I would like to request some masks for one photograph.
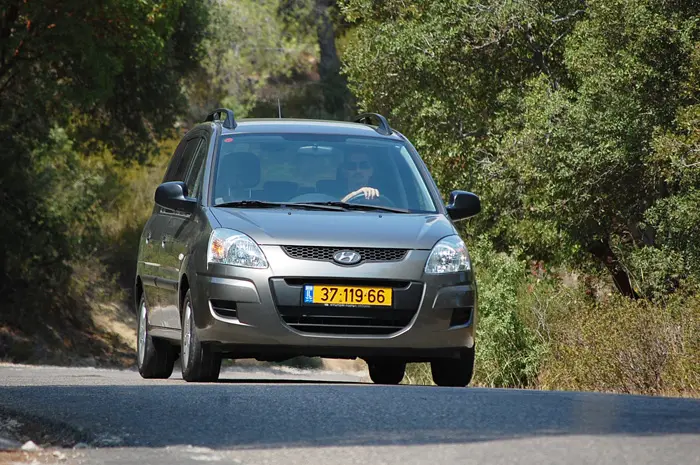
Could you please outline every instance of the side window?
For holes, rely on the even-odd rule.
[[[174,165],[169,169],[166,181],[184,181],[186,172],[192,161],[199,144],[202,139],[197,137],[189,140],[180,159],[175,161]]]
[[[392,151],[393,158],[400,173],[400,178],[404,193],[408,204],[414,206],[413,208],[424,210],[433,210],[434,206],[428,205],[427,201],[430,199],[430,195],[425,186],[421,186],[417,181],[421,179],[420,173],[412,161],[409,153],[405,147],[401,147],[398,151]]]
[[[190,197],[199,198],[201,191],[202,180],[204,171],[204,165],[206,160],[208,149],[208,144],[204,138],[200,138],[201,143],[198,147],[193,160],[185,177],[185,182],[188,187]]]
[[[182,159],[182,155],[186,145],[187,145],[187,141],[183,138],[178,145],[169,163],[168,167],[162,180],[162,182],[166,182],[172,180],[177,167]]]

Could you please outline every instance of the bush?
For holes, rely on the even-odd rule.
[[[634,300],[618,295],[610,282],[590,274],[578,274],[566,269],[550,270],[542,263],[531,263],[529,267],[513,253],[494,252],[483,240],[471,249],[479,286],[479,310],[477,326],[475,386],[540,388],[545,389],[631,393],[654,395],[700,395],[700,295],[696,289],[687,285],[666,298]],[[404,384],[433,385],[429,363],[408,364]]]
[[[560,313],[557,319],[549,322],[552,338],[550,353],[539,376],[538,386],[545,389],[586,390],[644,394],[691,395],[700,393],[700,338],[700,298],[697,294],[689,297],[678,293],[664,303],[654,303],[644,300],[631,300],[615,295],[604,301],[581,307],[569,306],[568,311]]]
[[[536,380],[540,361],[547,349],[543,340],[537,336],[537,324],[531,323],[538,320],[531,315],[532,309],[528,307],[528,300],[523,297],[527,289],[536,280],[527,276],[527,269],[525,261],[518,259],[516,253],[495,252],[487,242],[482,240],[474,247],[470,248],[478,282],[478,303],[475,371],[473,384],[494,387],[524,387],[532,385]],[[414,363],[407,366],[407,372],[404,382],[411,384],[432,384],[432,380],[429,363]]]
[[[518,258],[516,253],[494,252],[485,241],[481,241],[472,251],[474,265],[478,281],[478,308],[477,325],[475,383],[493,387],[524,387],[530,385],[537,376],[539,363],[545,348],[531,327],[527,325],[528,309],[522,307],[519,297],[527,287],[530,280],[526,273],[526,263]]]

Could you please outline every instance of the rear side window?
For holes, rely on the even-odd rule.
[[[188,141],[183,153],[179,160],[173,168],[168,174],[166,181],[185,181],[185,175],[192,162],[198,147],[202,140],[199,136]]]
[[[206,160],[208,150],[208,146],[207,142],[204,138],[200,138],[200,143],[195,153],[193,161],[190,166],[184,180],[188,188],[189,196],[192,197],[199,198],[201,192],[201,188],[204,169],[204,165]]]
[[[183,152],[187,144],[187,141],[183,139],[178,145],[169,163],[165,174],[161,182],[167,182],[172,180],[174,176],[176,170],[179,164],[182,159]]]

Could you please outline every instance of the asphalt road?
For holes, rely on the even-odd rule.
[[[92,369],[0,366],[0,407],[62,421],[91,433],[94,439],[89,449],[65,450],[67,463],[114,464],[190,464],[206,462],[298,465],[333,464],[564,464],[700,464],[700,400],[618,395],[468,388],[464,389],[411,386],[379,386],[364,383],[356,376],[316,371],[226,371],[218,384],[190,384],[174,377],[166,381],[143,381],[136,372]]]

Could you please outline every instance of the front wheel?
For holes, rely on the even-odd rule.
[[[221,356],[213,351],[207,344],[201,342],[196,333],[190,291],[188,290],[183,303],[182,341],[181,346],[181,367],[183,379],[189,382],[210,382],[217,381],[219,377],[221,364]]]
[[[466,387],[470,382],[472,378],[474,368],[475,352],[474,347],[462,349],[459,358],[447,359],[439,359],[431,362],[431,370],[434,383],[439,386]]]
[[[406,364],[405,362],[393,361],[368,361],[368,369],[371,380],[376,384],[398,385],[403,379],[405,374]]]
[[[142,292],[140,297],[139,304],[137,350],[137,364],[140,375],[144,378],[149,379],[165,379],[170,377],[173,371],[177,353],[175,348],[166,341],[152,337],[149,331],[148,324],[149,319],[148,310],[144,293]]]

